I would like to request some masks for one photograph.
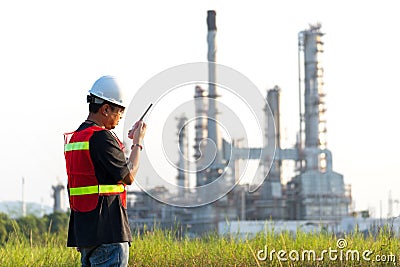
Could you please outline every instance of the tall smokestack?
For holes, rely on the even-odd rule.
[[[216,58],[216,35],[217,31],[216,24],[216,12],[213,10],[209,10],[207,18],[208,33],[207,37],[208,49],[208,77],[209,81],[208,88],[209,93],[208,97],[209,101],[208,108],[208,138],[214,142],[216,146],[216,154],[215,159],[211,167],[214,170],[220,168],[222,161],[222,141],[219,133],[217,121],[217,112],[216,99],[219,95],[217,94],[216,83],[216,64],[215,66]]]

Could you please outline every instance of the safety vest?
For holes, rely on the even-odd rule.
[[[97,206],[99,196],[116,195],[120,195],[121,203],[125,209],[126,207],[126,191],[123,183],[102,185],[98,183],[89,150],[89,141],[94,132],[106,130],[98,126],[91,126],[81,131],[64,134],[65,144],[64,151],[66,162],[66,167],[68,178],[68,189],[70,205],[72,210],[80,212],[88,212],[94,210]],[[123,149],[123,145],[116,137],[116,139],[122,151]]]

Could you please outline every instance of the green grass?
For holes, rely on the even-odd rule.
[[[239,238],[235,236],[221,237],[213,234],[200,238],[191,239],[183,237],[177,237],[177,232],[156,230],[152,232],[147,231],[141,235],[134,235],[134,240],[130,249],[130,255],[129,266],[400,266],[397,262],[384,263],[373,261],[376,255],[394,255],[397,261],[400,256],[400,242],[398,238],[392,237],[388,231],[384,230],[375,237],[371,235],[366,237],[359,233],[341,237],[347,241],[347,247],[341,250],[337,248],[338,237],[325,233],[310,233],[298,232],[296,237],[289,233],[274,234],[270,233],[261,233],[252,238]],[[17,230],[10,235],[7,242],[0,247],[0,266],[80,266],[80,254],[73,248],[65,247],[66,239],[65,234],[56,234],[47,233],[35,241],[22,235]],[[334,260],[329,260],[328,255],[322,261],[300,261],[278,261],[276,251],[272,259],[261,260],[257,259],[257,252],[265,247],[266,245],[269,253],[273,250],[285,250],[287,259],[289,251],[296,250],[301,254],[303,250],[314,250],[318,257],[323,250],[335,249],[344,253],[348,250],[357,250],[361,253],[365,250],[371,250],[370,261]]]

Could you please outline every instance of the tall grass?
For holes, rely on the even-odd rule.
[[[0,246],[0,266],[15,267],[30,266],[79,266],[80,256],[77,252],[72,249],[66,247],[66,233],[60,234],[54,234],[50,233],[51,224],[48,232],[41,235],[40,237],[32,236],[32,231],[28,237],[21,231],[14,221],[14,230],[9,235],[7,242],[2,246]]]
[[[337,246],[338,237],[327,233],[310,233],[298,232],[295,236],[288,232],[276,234],[270,233],[261,233],[251,238],[241,238],[235,235],[222,237],[215,234],[211,234],[200,238],[189,238],[179,235],[177,231],[171,230],[167,231],[163,230],[147,231],[141,234],[135,234],[130,251],[129,266],[400,266],[398,262],[379,262],[375,261],[374,255],[394,255],[397,261],[400,256],[400,240],[393,237],[387,229],[383,229],[377,236],[365,236],[360,233],[339,237],[347,242],[347,246],[339,250]],[[80,266],[80,254],[73,248],[66,248],[66,234],[60,234],[56,235],[49,232],[43,235],[39,241],[35,238],[28,238],[16,230],[10,236],[8,240],[0,249],[0,266]],[[359,260],[331,260],[327,257],[322,260],[279,261],[276,252],[282,250],[288,252],[294,250],[301,252],[305,250],[314,250],[318,256],[322,251],[330,248],[337,251],[356,250],[372,250],[371,261]],[[260,259],[257,255],[259,250],[267,248],[269,254],[272,250],[276,251],[272,259]]]

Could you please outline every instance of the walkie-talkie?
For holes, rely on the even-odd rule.
[[[144,113],[140,118],[139,121],[142,121],[149,110],[153,104],[151,102],[150,104]]]

